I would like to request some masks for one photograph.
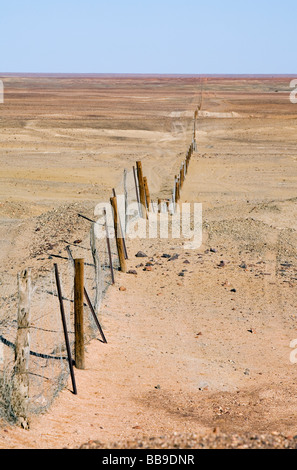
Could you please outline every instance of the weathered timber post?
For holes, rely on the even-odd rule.
[[[138,208],[139,216],[141,216],[140,203],[139,190],[138,185],[138,181],[136,170],[134,166],[133,167],[133,171],[135,186],[136,195],[136,199],[138,204]]]
[[[113,285],[115,282],[113,268],[112,258],[111,251],[109,233],[108,227],[107,214],[105,208],[103,212],[104,214],[105,219],[105,223],[106,239],[108,252],[110,268],[112,283]]]
[[[146,206],[145,189],[144,185],[142,167],[142,163],[139,161],[136,162],[138,179],[139,188],[140,202],[141,208],[141,212],[142,218],[147,218]]]
[[[128,211],[128,198],[127,179],[127,171],[128,170],[124,169],[123,178],[124,195],[125,207],[125,218],[124,225],[125,223],[124,231],[125,235],[127,232],[128,224],[129,220]]]
[[[184,182],[184,173],[183,166],[180,170],[180,188],[181,190]]]
[[[180,195],[179,194],[179,181],[177,177],[176,176],[175,185],[175,202],[176,204],[179,200]]]
[[[121,236],[123,244],[124,253],[125,257],[125,259],[128,259],[128,256],[126,247],[125,238],[125,234],[123,230],[121,221],[121,217],[118,210],[118,212],[119,218],[118,216],[120,230],[121,232]],[[112,190],[113,194],[113,197],[117,198],[117,196],[115,190],[115,189]]]
[[[158,203],[157,201],[158,207],[158,213],[161,213],[162,211],[162,201],[159,197],[158,199]]]
[[[30,307],[32,290],[31,281],[31,273],[30,269],[26,269],[18,274],[18,284],[19,300],[17,322],[17,332],[15,348],[15,360],[12,378],[12,391],[11,402],[12,410],[18,425],[28,430],[30,425],[28,415],[29,391],[29,369],[30,347]]]
[[[150,194],[148,186],[147,177],[143,177],[145,193],[146,199],[147,209],[150,210],[150,206],[151,202]]]
[[[75,341],[75,364],[76,368],[81,369],[85,369],[85,357],[84,334],[84,323],[83,319],[84,303],[84,259],[74,259],[74,266],[75,270],[74,277],[74,319]]]
[[[126,263],[124,247],[123,242],[121,235],[119,220],[119,216],[117,206],[117,201],[116,197],[111,197],[110,200],[113,209],[114,225],[116,241],[117,248],[119,259],[120,264],[120,268],[122,272],[126,272]]]
[[[95,227],[95,223],[92,223],[90,231],[90,245],[93,259],[94,263],[95,275],[95,295],[94,308],[96,313],[98,313],[100,302],[100,273],[101,269],[100,262],[96,245]]]

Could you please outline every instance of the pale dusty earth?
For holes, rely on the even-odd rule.
[[[193,154],[181,195],[181,202],[201,202],[203,209],[203,241],[199,248],[189,250],[181,239],[127,239],[128,267],[137,271],[137,275],[116,272],[116,284],[109,288],[101,309],[100,317],[108,343],[94,339],[87,347],[86,370],[75,370],[78,395],[73,395],[70,380],[46,414],[32,417],[30,429],[26,430],[2,422],[0,429],[0,448],[17,449],[150,446],[155,441],[161,446],[198,447],[202,438],[205,447],[213,445],[213,435],[222,436],[221,447],[231,447],[236,435],[251,446],[259,442],[255,436],[279,436],[294,447],[294,437],[297,433],[297,365],[292,360],[290,343],[296,338],[297,230],[296,190],[297,184],[297,106],[289,102],[290,77],[273,78],[190,77],[37,77],[5,76],[5,101],[0,107],[0,159],[1,163],[0,210],[1,226],[0,257],[2,274],[15,275],[29,265],[36,274],[53,262],[47,257],[55,250],[62,252],[65,248],[50,224],[41,233],[35,232],[38,217],[74,207],[92,218],[95,205],[109,197],[121,178],[124,168],[130,169],[140,159],[147,176],[153,200],[170,197],[174,178],[191,142],[194,110],[201,105],[197,123],[197,151]],[[87,232],[88,223],[80,218],[67,235],[72,241]],[[150,272],[138,265],[153,262]],[[38,245],[45,257],[33,256]],[[139,249],[147,254],[147,258],[136,258]],[[171,261],[162,254],[180,255]],[[55,239],[54,248],[45,244]]]

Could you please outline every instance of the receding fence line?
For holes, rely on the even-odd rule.
[[[84,314],[85,299],[101,336],[103,343],[108,343],[96,314],[100,306],[100,290],[99,286],[103,267],[108,264],[106,262],[101,266],[96,244],[95,226],[98,222],[81,214],[77,214],[91,223],[89,238],[89,248],[72,243],[65,242],[68,256],[74,267],[74,280],[73,284],[74,294],[74,361],[72,358],[70,345],[66,323],[61,286],[57,264],[54,264],[56,283],[67,355],[74,394],[77,394],[77,390],[73,367],[85,369]],[[24,293],[20,295],[18,319],[18,328],[15,349],[15,364],[13,373],[14,389],[12,395],[11,407],[23,427],[29,427],[29,422],[27,416],[27,407],[29,399],[29,385],[28,372],[30,352],[30,309],[31,287],[30,271],[26,270],[19,278],[19,291]],[[164,212],[175,211],[175,206],[180,199],[182,189],[189,167],[191,157],[196,148],[196,121],[198,114],[197,109],[194,115],[193,140],[181,165],[179,173],[175,175],[172,199],[158,199],[157,204],[152,202],[147,177],[143,175],[142,162],[138,160],[133,168],[133,173],[136,197],[140,217],[148,218],[148,212],[155,211],[155,205],[159,213]],[[127,179],[127,170],[124,170],[125,228],[122,224],[117,201],[116,189],[112,189],[113,196],[110,201],[113,212],[113,219],[117,254],[121,272],[126,273],[127,248],[125,240],[126,228],[129,221]],[[95,268],[95,301],[91,301],[84,283],[84,266]],[[115,284],[114,271],[106,211],[103,209],[107,250],[112,285]],[[74,246],[88,251],[93,258],[93,264],[85,262],[84,258],[74,258],[70,249],[70,244]]]
[[[178,175],[175,175],[174,180],[174,184],[172,192],[172,200],[174,211],[175,209],[176,205],[180,199],[181,195],[181,190],[184,184],[185,179],[189,169],[189,164],[194,151],[197,151],[196,134],[196,123],[198,116],[198,112],[201,108],[202,102],[202,94],[201,97],[201,104],[197,108],[194,113],[193,128],[193,132],[192,141],[186,154],[186,158],[182,163]]]

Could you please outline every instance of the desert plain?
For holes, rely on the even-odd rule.
[[[201,202],[203,210],[203,238],[200,248],[188,249],[180,239],[146,238],[127,239],[128,267],[138,274],[116,272],[115,284],[110,286],[100,307],[100,317],[109,343],[105,344],[95,339],[86,346],[86,369],[76,371],[78,395],[72,393],[70,384],[62,390],[46,413],[32,417],[30,429],[25,431],[2,420],[0,430],[0,449],[42,448],[181,447],[217,446],[228,447],[295,447],[297,404],[297,366],[292,345],[297,336],[297,243],[297,168],[297,105],[290,102],[290,76],[120,76],[114,75],[48,76],[3,74],[4,103],[0,104],[0,232],[1,288],[5,291],[7,281],[13,282],[20,270],[30,266],[35,276],[53,266],[52,253],[65,254],[65,229],[71,242],[88,234],[89,222],[74,216],[78,211],[93,219],[95,205],[109,198],[122,179],[124,169],[130,169],[140,160],[149,183],[152,200],[171,198],[173,182],[192,140],[194,111],[199,106],[196,128],[197,149],[193,154],[182,190],[180,202]],[[140,265],[151,259],[151,270],[146,270]],[[146,253],[144,261],[135,256],[138,251]],[[36,232],[40,219],[49,221]],[[65,220],[65,208],[73,217]],[[171,260],[163,254],[178,255]]]

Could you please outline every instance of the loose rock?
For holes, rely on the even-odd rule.
[[[140,251],[134,256],[139,257],[147,257],[147,254],[143,253],[145,252]]]

